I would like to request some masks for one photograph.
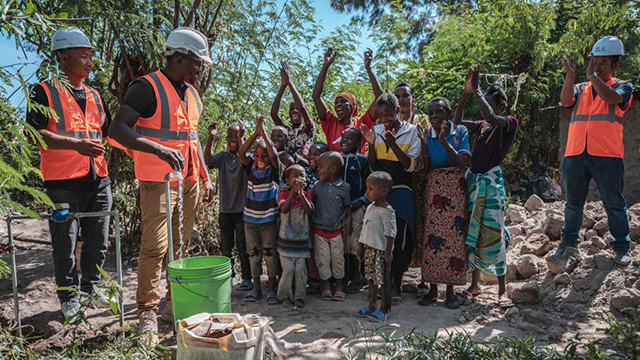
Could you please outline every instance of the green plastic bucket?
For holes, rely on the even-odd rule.
[[[202,312],[213,313],[231,313],[231,263],[229,258],[221,256],[201,256],[174,261],[168,265],[168,273],[170,284],[174,318],[174,324],[176,328],[180,320]]]

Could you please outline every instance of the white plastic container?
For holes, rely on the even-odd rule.
[[[177,360],[262,360],[264,351],[264,339],[268,326],[268,318],[250,314],[243,316],[237,313],[201,313],[182,320],[179,324],[177,338]],[[217,339],[198,336],[185,329],[185,326],[202,322],[210,316],[226,323],[246,324],[245,329],[235,329],[230,335]]]

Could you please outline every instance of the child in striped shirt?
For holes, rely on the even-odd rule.
[[[239,155],[243,166],[252,166],[247,186],[247,196],[244,211],[245,233],[247,248],[250,256],[251,274],[254,286],[244,299],[248,302],[256,302],[262,299],[260,280],[262,273],[262,259],[266,262],[268,282],[267,304],[277,304],[281,302],[277,299],[276,286],[276,279],[279,269],[279,260],[277,252],[277,227],[276,222],[279,216],[277,200],[282,167],[276,149],[271,140],[265,133],[263,126],[264,116],[256,116],[256,130],[251,136],[240,148]],[[253,159],[246,154],[248,150],[255,141],[256,145]],[[257,141],[258,137],[263,137]]]

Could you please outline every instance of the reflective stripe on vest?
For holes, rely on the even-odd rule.
[[[49,81],[44,83],[49,91],[53,109],[57,116],[58,120],[56,123],[56,129],[55,133],[59,135],[79,139],[103,139],[102,132],[77,130],[73,131],[66,131],[66,122],[64,118],[64,112],[62,107],[62,103],[59,91],[57,87]],[[95,90],[87,86],[87,87],[94,97],[100,116],[101,125],[103,125],[105,121],[104,112],[100,98]]]

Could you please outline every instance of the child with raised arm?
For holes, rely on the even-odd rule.
[[[271,110],[271,116],[276,126],[281,127],[287,131],[287,140],[286,149],[294,158],[297,163],[304,163],[303,159],[307,158],[310,145],[314,136],[315,126],[309,115],[303,100],[291,78],[290,70],[286,62],[282,61],[280,71],[281,79],[281,85],[275,98]],[[293,99],[289,106],[289,112],[290,126],[283,123],[278,113],[284,92],[289,86]]]
[[[327,52],[324,55],[324,62],[314,88],[312,96],[314,101],[323,131],[326,137],[329,150],[339,152],[341,136],[347,128],[352,127],[359,129],[362,124],[366,125],[368,128],[372,128],[376,123],[377,116],[376,111],[376,100],[383,92],[380,84],[371,69],[372,56],[372,52],[369,48],[364,54],[364,64],[372,86],[375,98],[363,116],[358,117],[358,100],[354,94],[346,91],[341,92],[336,95],[333,106],[336,116],[331,112],[322,98],[323,91],[328,70],[335,60],[338,52],[332,48],[328,48]],[[365,152],[365,146],[364,142],[359,147],[359,151],[364,154]]]
[[[217,128],[218,124],[214,122],[209,127],[209,135],[204,154],[205,162],[209,168],[219,170],[218,180],[219,200],[219,217],[218,222],[221,235],[221,247],[222,255],[230,258],[233,272],[234,264],[233,248],[235,243],[241,265],[242,281],[237,290],[248,291],[252,290],[250,263],[246,245],[244,227],[243,214],[245,203],[247,185],[250,168],[242,165],[238,151],[241,144],[244,132],[244,128],[241,123],[236,123],[229,126],[226,133],[227,150],[212,154],[212,143],[217,134]]]
[[[314,207],[310,193],[303,190],[306,186],[304,167],[294,163],[284,171],[286,186],[279,194],[279,208],[281,216],[281,222],[278,243],[278,249],[282,271],[278,289],[278,298],[281,302],[288,298],[298,309],[305,306],[307,277],[308,273],[306,263],[306,259],[310,257],[309,245],[310,227],[309,217],[314,213]]]
[[[277,230],[278,208],[277,201],[281,170],[281,164],[276,150],[271,140],[265,133],[263,125],[265,116],[256,116],[256,130],[247,141],[240,146],[239,155],[243,166],[251,167],[246,194],[246,203],[244,209],[245,232],[247,247],[250,256],[251,274],[253,281],[253,288],[245,298],[246,302],[256,302],[262,298],[262,292],[260,284],[260,277],[262,273],[262,260],[265,259],[268,278],[268,285],[267,304],[279,304],[276,291],[276,279],[279,269],[279,260],[277,252]],[[253,159],[246,154],[248,150],[255,141],[256,145]]]
[[[314,235],[315,258],[322,284],[322,300],[344,301],[346,297],[343,287],[344,267],[344,245],[343,236],[344,226],[349,223],[350,188],[347,182],[343,181],[339,176],[343,166],[343,159],[338,152],[329,151],[320,156],[318,166],[320,180],[311,190],[316,210],[311,218]],[[335,293],[332,293],[329,280],[333,276],[336,284]]]
[[[391,288],[390,271],[394,241],[397,231],[395,212],[386,198],[394,182],[388,172],[375,171],[366,179],[366,196],[372,203],[367,208],[364,218],[363,227],[359,242],[358,258],[364,261],[365,269],[365,277],[369,282],[369,306],[359,310],[359,315],[365,317],[374,322],[386,321],[391,306],[390,295]],[[380,307],[377,311],[377,291],[379,286],[382,287],[382,299]]]
[[[358,148],[362,141],[362,135],[360,131],[354,128],[349,128],[343,133],[341,141],[341,153],[344,162],[344,166],[340,177],[349,184],[351,203],[350,207],[351,213],[351,221],[345,241],[345,266],[346,274],[344,282],[347,293],[356,293],[360,290],[362,283],[360,268],[360,262],[357,257],[359,245],[359,240],[366,206],[368,202],[365,196],[366,190],[366,180],[372,171],[366,156],[358,152]]]

